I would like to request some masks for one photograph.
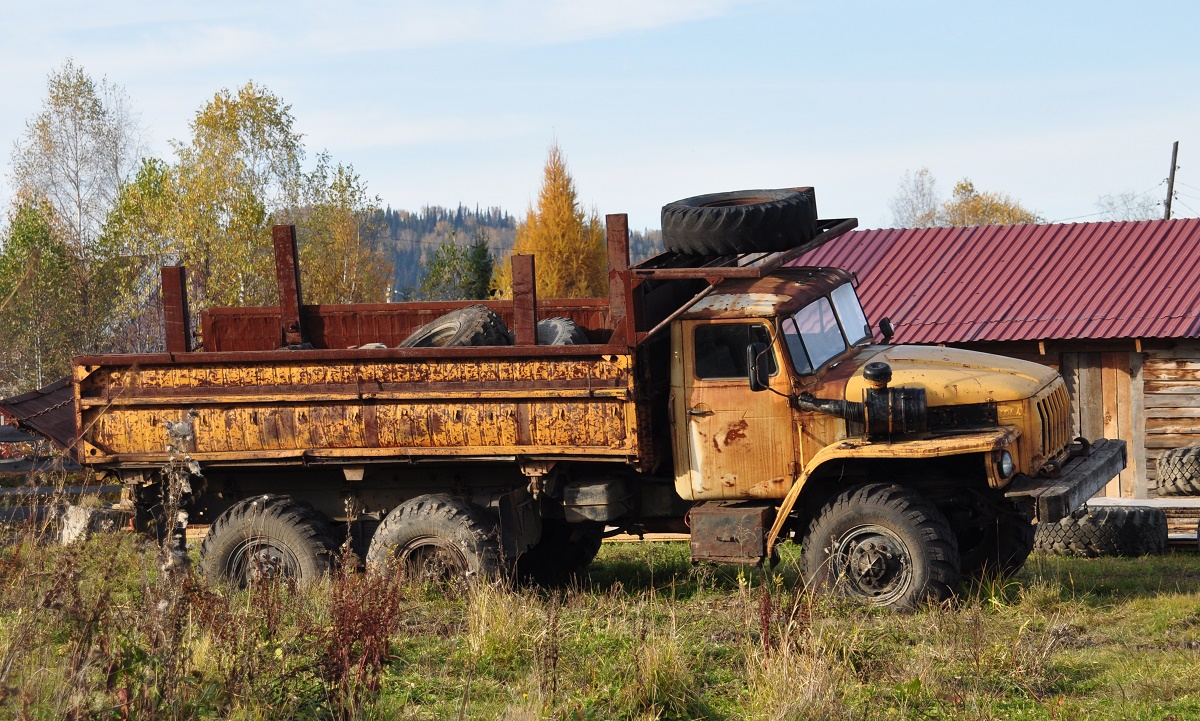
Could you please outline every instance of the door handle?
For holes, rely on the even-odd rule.
[[[699,408],[694,408],[686,411],[687,415],[692,416],[708,416],[713,415],[714,412],[712,410]]]

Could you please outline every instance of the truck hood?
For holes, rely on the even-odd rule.
[[[892,368],[891,386],[925,387],[928,406],[939,406],[1022,400],[1034,395],[1058,376],[1053,369],[1036,363],[990,354],[945,347],[917,346],[873,346],[878,352],[861,352],[853,361],[857,367],[846,380],[845,395],[846,400],[861,401],[867,385],[862,373],[867,362],[886,361]]]

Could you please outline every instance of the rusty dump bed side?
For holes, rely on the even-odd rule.
[[[73,448],[76,436],[74,404],[74,388],[69,377],[65,377],[40,389],[5,399],[0,399],[0,409],[7,418],[16,421],[15,425],[51,440],[58,449],[70,452]]]
[[[99,467],[156,464],[165,461],[166,423],[191,420],[195,436],[189,455],[207,465],[238,464],[403,462],[438,458],[577,457],[628,463],[640,469],[648,464],[648,412],[634,400],[634,355],[609,352],[607,345],[556,349],[489,348],[433,349],[166,354],[149,356],[108,356],[75,359],[74,371],[78,389],[79,452],[86,463]]]
[[[510,329],[516,327],[514,304],[510,301],[445,301],[437,302],[337,305],[303,305],[300,312],[306,338],[315,348],[343,349],[370,343],[381,343],[394,348],[421,326],[465,305],[479,304],[487,306],[496,312]],[[271,350],[281,347],[280,308],[276,306],[260,307],[212,308],[202,311],[201,318],[205,350],[218,352]],[[608,299],[536,300],[537,318],[566,317],[577,323],[594,343],[607,343],[612,335]]]

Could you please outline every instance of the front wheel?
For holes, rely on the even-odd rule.
[[[813,587],[824,588],[871,605],[899,609],[912,609],[926,602],[938,602],[950,597],[959,577],[960,563],[956,540],[948,522],[938,509],[915,492],[893,484],[866,484],[845,491],[823,507],[810,526],[803,542],[803,570],[806,583]]]

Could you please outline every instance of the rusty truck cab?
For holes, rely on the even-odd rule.
[[[766,278],[729,280],[682,315],[673,330],[671,418],[675,453],[676,489],[681,497],[692,500],[784,498],[808,460],[832,442],[846,436],[845,420],[799,411],[790,400],[795,395],[821,386],[830,376],[840,376],[840,366],[872,341],[872,335],[855,292],[852,275],[840,269],[800,267],[779,269]],[[754,344],[763,344],[757,360],[762,364],[766,392],[755,392],[748,381],[753,360],[746,351]]]

